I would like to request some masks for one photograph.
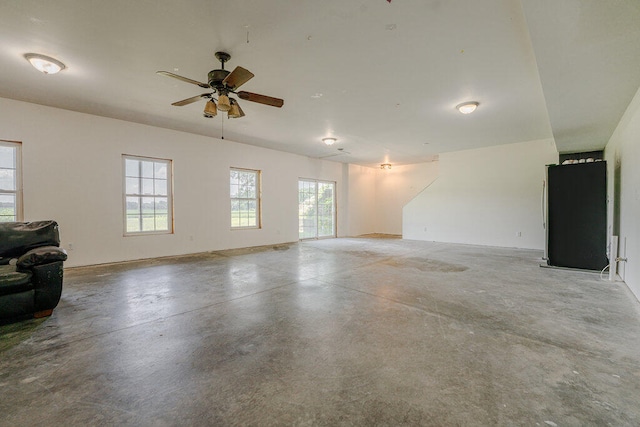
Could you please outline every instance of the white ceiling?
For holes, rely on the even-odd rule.
[[[236,141],[305,155],[367,165],[383,163],[403,164],[427,161],[442,152],[555,137],[559,152],[584,151],[603,148],[640,84],[640,0],[391,0],[270,0],[108,0],[3,0],[0,4],[0,96],[25,101],[194,133]],[[169,104],[207,91],[197,86],[154,74],[161,69],[206,82],[207,72],[220,66],[213,54],[221,50],[232,54],[227,69],[240,65],[256,74],[242,89],[285,99],[282,109],[240,100],[247,117],[229,120],[221,114],[210,120],[202,116],[204,101],[178,108]],[[69,67],[58,75],[44,75],[34,70],[22,56],[29,51],[54,56]],[[479,101],[478,111],[465,117],[453,108],[464,101]],[[334,135],[339,141],[332,147],[323,146],[321,138]]]
[[[546,105],[557,147],[562,152],[575,152],[602,149],[608,141],[620,119],[640,86],[640,0],[523,0],[523,7],[528,24],[546,100]]]

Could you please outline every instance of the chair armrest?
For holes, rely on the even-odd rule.
[[[67,254],[65,250],[55,246],[44,246],[42,247],[34,248],[19,257],[16,265],[18,269],[29,269],[35,266],[60,261],[65,261],[67,258]]]
[[[31,280],[34,285],[34,308],[36,312],[53,310],[56,307],[61,297],[63,281],[63,261],[54,261],[46,264],[36,265],[30,269],[33,275]]]

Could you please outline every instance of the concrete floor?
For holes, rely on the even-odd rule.
[[[51,318],[0,327],[0,426],[55,425],[489,425],[569,426],[574,425],[640,426],[640,306],[623,284],[601,281],[597,274],[539,268],[541,252],[386,239],[333,239],[249,250],[239,250],[67,270],[62,301]]]

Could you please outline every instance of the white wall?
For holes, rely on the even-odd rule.
[[[608,174],[609,226],[610,234],[619,235],[619,256],[626,257],[629,261],[618,263],[619,273],[636,297],[640,300],[640,228],[639,224],[640,212],[640,88],[623,116],[605,149],[605,157],[608,163]]]
[[[542,215],[542,198],[546,164],[557,163],[558,155],[552,140],[542,140],[441,154],[439,158],[440,176],[435,182],[404,207],[403,214],[403,237],[409,239],[508,247],[543,249],[545,240]]]
[[[349,236],[355,236],[376,233],[401,235],[402,231],[402,207],[438,177],[438,161],[433,162],[409,165],[393,166],[390,170],[354,165],[348,165],[349,197],[348,204]]]
[[[348,214],[349,236],[357,236],[374,233],[376,232],[376,225],[377,221],[375,200],[376,186],[376,170],[373,168],[350,164],[348,167]]]
[[[0,139],[22,141],[24,220],[56,219],[59,223],[63,248],[73,244],[66,266],[74,266],[215,250],[298,241],[297,179],[303,177],[337,182],[338,206],[338,232],[340,236],[351,234],[349,230],[346,175],[350,172],[346,165],[216,139],[0,98]],[[174,182],[175,234],[123,237],[122,154],[172,159],[174,168]],[[252,168],[262,170],[263,196],[263,228],[258,230],[230,230],[229,167]]]
[[[434,181],[439,175],[438,161],[410,165],[394,166],[388,170],[376,169],[376,188],[375,201],[376,223],[375,229],[377,233],[401,235],[403,231],[403,207]]]

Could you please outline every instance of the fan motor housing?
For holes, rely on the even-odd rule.
[[[216,69],[218,70],[213,70],[208,73],[208,84],[213,88],[217,88],[222,86],[222,81],[226,78],[230,71],[222,69]]]

